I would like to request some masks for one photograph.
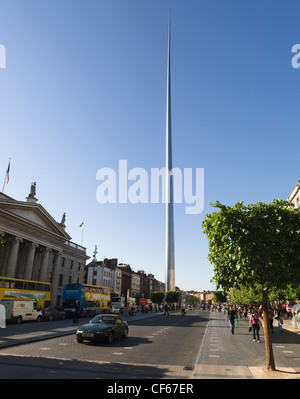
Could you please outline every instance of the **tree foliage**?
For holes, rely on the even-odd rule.
[[[178,291],[167,291],[165,297],[165,301],[168,303],[178,303],[180,298],[180,292]]]
[[[155,291],[151,293],[151,299],[154,303],[159,304],[163,302],[164,300],[165,295],[164,292],[159,291]]]
[[[215,291],[213,294],[213,299],[215,303],[222,303],[226,302],[226,293],[222,291]]]
[[[214,280],[217,285],[217,290],[220,286],[227,291],[233,288],[241,289],[250,287],[254,290],[261,286],[261,291],[263,306],[263,315],[266,325],[264,330],[265,334],[266,348],[267,368],[275,369],[269,323],[268,302],[270,293],[283,292],[288,289],[293,290],[299,289],[300,279],[300,216],[299,209],[291,209],[286,201],[274,200],[271,204],[259,203],[245,206],[243,202],[238,202],[232,207],[222,205],[219,201],[211,205],[220,210],[206,215],[203,222],[204,232],[207,236],[209,243],[209,254],[208,258],[214,267]]]
[[[290,285],[295,288],[299,286],[300,276],[300,237],[299,233],[300,221],[299,210],[289,209],[287,201],[274,200],[272,204],[257,203],[244,206],[244,202],[239,202],[231,208],[218,202],[212,205],[220,210],[211,214],[206,214],[203,223],[204,231],[208,239],[210,252],[208,258],[214,266],[214,279],[217,284],[217,288],[221,287],[226,290],[238,286],[252,286],[259,283],[264,290],[285,289]]]

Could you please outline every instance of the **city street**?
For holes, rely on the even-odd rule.
[[[5,337],[5,329],[1,329],[0,342],[3,346],[0,350],[0,379],[21,378],[42,378],[46,379],[61,378],[80,379],[84,378],[101,379],[153,379],[186,379],[235,378],[239,379],[266,378],[263,373],[265,362],[265,350],[263,332],[261,327],[261,343],[252,342],[252,334],[248,332],[248,321],[241,320],[232,336],[223,313],[199,311],[188,311],[185,317],[178,312],[170,312],[170,316],[165,316],[161,313],[141,314],[127,318],[129,326],[129,334],[127,339],[115,340],[112,345],[104,344],[77,343],[71,319],[59,322],[29,323],[18,326],[14,325],[8,326],[10,335],[14,331],[15,342],[19,345],[5,346],[5,342],[11,344]],[[272,338],[277,374],[277,378],[300,378],[300,335],[286,331],[280,335],[276,326]],[[57,338],[45,339],[22,344],[17,339],[23,327],[26,331],[25,339],[33,338],[35,328],[41,338],[45,338],[52,327],[52,334],[56,334]],[[80,319],[79,325],[86,323],[89,319]],[[58,336],[65,333],[70,335]]]

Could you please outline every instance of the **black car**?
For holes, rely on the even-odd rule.
[[[106,341],[111,344],[115,338],[121,337],[126,338],[128,334],[128,327],[127,322],[122,320],[120,316],[117,315],[105,314],[95,316],[88,324],[83,325],[79,327],[76,333],[77,338],[77,342],[82,343],[84,340],[96,342],[99,341]]]
[[[42,309],[42,319],[45,320],[51,321],[55,319],[63,319],[63,321],[66,317],[66,313],[63,311],[61,311],[53,307],[49,307],[49,308]]]

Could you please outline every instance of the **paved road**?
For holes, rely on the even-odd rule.
[[[181,316],[179,312],[171,312],[169,317],[161,314],[144,315],[142,320],[138,320],[138,317],[132,318],[129,323],[129,338],[114,341],[112,345],[104,344],[95,345],[88,343],[78,344],[74,334],[20,345],[7,347],[0,350],[0,378],[13,378],[17,377],[28,378],[122,378],[190,378],[198,359],[198,350],[204,336],[209,314],[199,317],[199,312],[192,312],[186,317]]]
[[[248,322],[240,321],[235,334],[232,336],[223,314],[193,311],[184,316],[171,312],[169,317],[158,314],[138,315],[128,319],[130,332],[128,338],[115,341],[112,345],[100,344],[101,345],[77,344],[74,333],[75,329],[71,320],[36,324],[29,323],[18,326],[8,326],[7,330],[1,328],[0,341],[0,378],[70,378],[74,379],[85,378],[170,378],[174,379],[245,378],[268,378],[261,373],[265,366],[265,350],[263,334],[261,329],[261,343],[253,342],[248,330]],[[276,366],[280,371],[279,378],[300,378],[300,335],[287,332],[280,334],[275,326],[273,337],[273,344]],[[49,334],[58,336],[49,340]],[[27,344],[21,344],[23,339],[27,340]],[[19,345],[7,346],[17,342]]]

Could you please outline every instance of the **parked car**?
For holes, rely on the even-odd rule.
[[[109,315],[104,314],[96,316],[87,324],[80,326],[76,332],[77,342],[82,343],[84,340],[97,342],[98,341],[106,341],[111,344],[115,338],[121,337],[126,338],[128,334],[128,327],[127,322],[122,320],[120,316],[114,315]]]
[[[62,311],[59,310],[54,307],[50,307],[42,310],[42,319],[45,320],[51,321],[55,319],[60,319],[64,320],[66,317],[66,312]]]

